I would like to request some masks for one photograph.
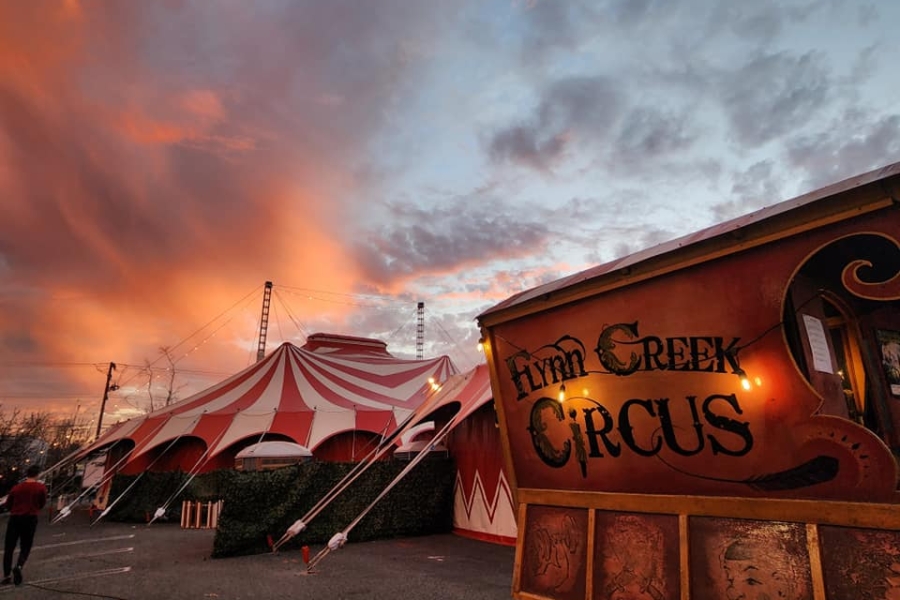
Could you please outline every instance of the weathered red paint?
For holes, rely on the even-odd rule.
[[[520,487],[613,492],[670,493],[886,501],[893,496],[897,478],[896,464],[884,442],[863,427],[841,417],[817,414],[823,401],[799,372],[780,326],[787,290],[796,272],[811,254],[834,239],[862,232],[876,232],[898,244],[900,218],[887,221],[876,213],[660,277],[493,327],[491,336],[514,467]],[[622,443],[620,411],[630,399],[645,402],[628,407],[638,446],[652,450],[661,438],[658,402],[667,397],[676,437],[692,450],[698,442],[688,399],[694,396],[699,413],[709,397],[735,397],[741,413],[721,398],[709,402],[716,415],[747,423],[753,447],[741,457],[714,451],[710,435],[721,445],[739,451],[747,442],[734,433],[715,428],[699,416],[705,448],[691,456],[682,456],[663,443],[661,452],[645,457],[624,447],[616,458],[599,445],[603,456],[587,457],[586,477],[580,471],[573,441],[570,459],[560,468],[545,465],[535,450],[529,429],[534,402],[543,397],[555,399],[562,384],[566,386],[565,416],[561,421],[545,418],[548,439],[557,449],[573,438],[571,411],[576,410],[576,424],[584,410],[603,405],[616,421],[607,438],[612,443]],[[738,345],[752,341],[738,353],[740,369],[761,382],[747,391],[729,367],[723,372],[652,370],[621,376],[604,372],[596,348],[600,334],[612,324],[637,322],[640,335],[679,339],[676,345],[689,360],[691,338],[739,338]],[[572,336],[584,342],[585,375],[568,379],[548,377],[549,385],[526,395],[520,399],[509,359],[524,350],[534,357],[564,336]],[[837,459],[837,474],[819,484],[778,489],[759,487],[773,474],[789,471],[823,456]],[[633,349],[622,344],[629,336],[618,332],[616,353],[627,362]],[[532,367],[532,376],[539,378],[540,369]],[[580,432],[587,447],[583,421]],[[845,265],[834,265],[839,274]]]

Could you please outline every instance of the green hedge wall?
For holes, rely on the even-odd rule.
[[[181,500],[211,501],[224,500],[214,541],[213,558],[269,552],[268,539],[276,540],[349,472],[353,463],[314,462],[270,471],[242,472],[222,470],[199,476],[170,504],[165,520],[180,522]],[[348,540],[352,542],[383,538],[444,533],[452,530],[453,489],[455,478],[455,465],[450,458],[428,458],[412,469],[349,533]],[[281,548],[287,550],[309,544],[323,544],[353,521],[390,483],[409,464],[403,460],[377,461],[315,518],[302,533]],[[107,518],[114,521],[144,522],[177,491],[187,476],[182,472],[148,473],[138,476],[116,476],[109,499],[114,500],[138,477],[137,483],[112,509]]]
[[[230,481],[226,490],[214,544],[213,557],[221,557],[256,553],[269,551],[267,536],[274,540],[279,539],[290,525],[305,515],[316,502],[337,484],[352,467],[351,463],[312,462],[295,467],[265,472],[242,473]],[[446,533],[452,530],[452,504],[455,469],[452,459],[428,459],[417,465],[349,532],[348,540],[352,542],[382,538]],[[307,529],[281,548],[286,550],[308,544],[323,544],[352,522],[388,485],[409,463],[391,460],[376,462],[343,493],[336,498],[309,524]]]
[[[112,508],[106,518],[111,521],[128,522],[144,522],[176,492],[186,480],[189,475],[180,471],[174,472],[146,472],[140,475],[130,476],[118,475],[114,477],[109,498],[111,503],[127,491],[130,485],[135,484]],[[234,470],[220,470],[195,477],[192,481],[169,505],[164,521],[180,522],[181,505],[183,500],[202,501],[214,501],[222,498],[229,481],[239,474]]]

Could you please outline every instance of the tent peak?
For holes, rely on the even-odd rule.
[[[373,353],[389,355],[386,342],[373,338],[368,338],[327,333],[316,333],[308,336],[306,344],[304,344],[303,349],[314,352],[325,352],[346,351]]]

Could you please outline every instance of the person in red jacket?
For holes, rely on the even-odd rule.
[[[3,562],[3,578],[0,584],[8,584],[12,582],[20,586],[23,580],[22,571],[31,549],[36,531],[40,510],[45,506],[47,499],[47,487],[36,479],[40,471],[39,467],[32,465],[26,470],[26,479],[12,488],[7,497],[6,504],[10,514],[6,532]],[[13,569],[13,555],[17,544],[19,544],[19,553],[16,565]]]

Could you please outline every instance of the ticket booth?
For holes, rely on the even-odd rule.
[[[900,598],[900,501],[897,458],[900,453],[900,164],[895,164],[668,243],[515,295],[480,315],[506,463],[518,509],[518,535],[512,596],[522,599],[702,600],[775,598],[847,600]]]

